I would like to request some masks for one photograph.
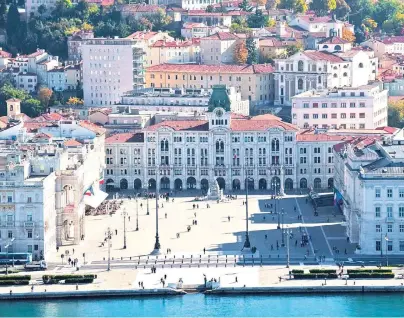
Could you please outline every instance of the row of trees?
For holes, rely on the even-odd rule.
[[[143,30],[168,30],[171,20],[162,9],[154,13],[140,19],[134,19],[133,17],[123,18],[118,10],[113,6],[109,8],[99,7],[95,4],[92,4],[85,1],[80,1],[77,5],[73,5],[70,0],[59,0],[51,14],[47,14],[47,8],[41,5],[38,10],[38,16],[32,17],[29,22],[27,28],[25,22],[20,21],[17,5],[13,3],[9,7],[8,11],[6,14],[5,0],[0,0],[0,28],[2,23],[6,30],[8,38],[8,45],[7,49],[12,53],[28,53],[35,50],[39,47],[45,49],[52,55],[57,55],[63,59],[67,57],[67,37],[79,30],[93,30],[96,37],[112,37],[114,36],[125,37],[136,31]]]
[[[361,41],[375,31],[381,31],[389,34],[404,35],[404,2],[400,0],[311,0],[309,7],[305,0],[268,0],[267,7],[272,8],[278,8],[289,9],[299,13],[304,13],[309,9],[315,12],[318,16],[322,16],[330,14],[335,14],[337,18],[347,20],[355,25],[357,39]]]

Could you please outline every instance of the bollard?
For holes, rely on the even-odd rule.
[[[137,266],[135,266],[136,271],[137,270]]]
[[[132,258],[133,257],[130,257],[130,261]]]
[[[181,261],[182,265],[183,263],[183,258]]]
[[[218,264],[218,260],[217,258],[217,262]]]
[[[146,266],[148,264],[148,260],[146,260]]]
[[[218,264],[216,264],[216,269],[218,266]]]
[[[192,263],[192,257],[191,259],[191,265]]]
[[[193,256],[191,253],[191,258],[192,260]]]
[[[201,259],[200,258],[199,263],[201,263]]]
[[[173,265],[175,261],[173,259]]]
[[[164,265],[166,261],[164,259]]]
[[[182,267],[181,263],[180,265],[180,269]]]
[[[155,264],[157,264],[157,260],[156,259]]]
[[[210,259],[208,259],[208,263],[210,263]]]
[[[105,257],[103,259],[105,262]]]
[[[167,257],[167,255],[165,255],[165,260]]]
[[[149,259],[149,256],[147,256],[147,259]]]
[[[172,264],[171,267],[172,268],[173,268]]]
[[[144,266],[144,269],[146,269],[146,266]]]
[[[191,268],[191,265],[189,263],[189,268]]]
[[[138,261],[138,266],[140,263],[140,261]]]
[[[123,260],[123,257],[121,257],[121,260]]]
[[[198,263],[198,268],[200,268],[200,265]]]
[[[112,257],[112,260],[114,260],[114,257]]]
[[[227,267],[227,264],[225,264],[225,267]]]

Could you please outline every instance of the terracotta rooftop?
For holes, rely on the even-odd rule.
[[[297,131],[298,129],[294,125],[281,121],[278,119],[254,119],[254,117],[250,119],[240,119],[232,120],[230,128],[233,131],[265,131],[272,127],[279,127],[283,128],[288,131]],[[151,131],[155,131],[162,127],[167,127],[172,129],[176,131],[209,131],[209,125],[208,121],[202,120],[190,120],[188,121],[167,121],[148,127],[147,130]]]
[[[79,147],[83,145],[78,141],[74,139],[69,139],[64,142],[64,146],[67,147]]]
[[[143,39],[148,40],[152,38],[156,35],[158,34],[158,32],[146,31],[137,31],[126,37],[126,39]]]
[[[0,50],[0,57],[3,58],[11,58],[12,56],[12,54],[3,50]]]
[[[323,60],[324,61],[328,61],[332,63],[337,63],[344,62],[344,60],[340,57],[331,53],[316,51],[312,50],[308,50],[301,53],[313,60],[319,60],[319,61]]]
[[[240,38],[236,35],[232,33],[228,32],[218,32],[214,34],[203,38],[201,39],[204,40],[218,40],[222,41],[229,40],[236,40]]]
[[[105,144],[122,143],[130,142],[133,143],[139,143],[144,142],[144,134],[142,133],[119,133],[121,134],[116,134],[109,137],[105,139]]]
[[[50,139],[53,137],[49,134],[45,133],[39,133],[35,135],[34,138]]]
[[[403,43],[404,43],[404,36],[393,36],[391,37],[386,38],[381,41],[382,42],[385,44]]]
[[[259,41],[259,46],[262,47],[282,47],[287,45],[288,44],[276,38],[267,38]]]
[[[39,56],[45,53],[45,51],[43,50],[38,50],[35,52],[30,54],[25,56],[25,57],[30,58],[34,58]]]
[[[242,73],[246,74],[263,73],[271,73],[274,71],[273,67],[269,64],[243,65],[227,65],[223,64],[217,65],[210,65],[188,64],[161,64],[153,66],[147,68],[147,72],[167,72],[190,73],[203,73],[207,74],[224,73],[232,73],[237,74]]]
[[[193,45],[195,44],[191,41],[168,41],[161,40],[157,41],[153,44],[152,43],[151,47],[188,47]]]
[[[350,42],[340,37],[336,36],[331,36],[319,41],[319,44],[345,44],[350,43]]]
[[[295,137],[297,141],[306,142],[311,142],[330,141],[339,141],[350,140],[353,138],[350,136],[333,135],[321,134],[299,134]]]
[[[159,9],[161,8],[161,7],[157,5],[139,4],[127,4],[122,6],[122,11],[125,12],[136,12],[151,13],[155,12]]]
[[[185,13],[188,15],[195,16],[224,16],[229,15],[228,13],[214,12],[206,12],[206,10],[189,10]]]
[[[327,23],[334,22],[334,20],[332,17],[328,16],[316,17],[317,16],[308,15],[304,15],[302,16],[298,16],[298,18],[306,22],[311,23]]]
[[[86,121],[82,120],[84,121],[79,121],[78,124],[82,127],[94,132],[97,135],[101,135],[105,133],[107,131],[104,128],[92,123],[88,121]]]

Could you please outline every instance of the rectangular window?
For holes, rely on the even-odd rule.
[[[375,196],[376,198],[380,198],[381,196],[381,189],[380,188],[376,188],[375,191]]]
[[[404,241],[399,241],[399,247],[401,252],[404,251]]]
[[[381,216],[381,208],[379,207],[375,207],[375,216],[376,218],[380,218]]]
[[[376,227],[376,232],[379,233],[381,232],[381,225],[377,224]]]
[[[404,189],[402,188],[400,188],[399,191],[399,196],[400,198],[404,198]]]
[[[380,251],[381,249],[381,241],[376,241],[376,251]]]
[[[404,224],[400,224],[399,227],[399,232],[402,232],[400,233],[404,232]]]
[[[27,230],[27,238],[32,238],[32,230]]]
[[[393,189],[387,189],[387,196],[388,198],[392,198],[393,196]]]
[[[389,233],[393,232],[393,225],[392,224],[388,224],[387,228],[387,232],[389,232]]]
[[[399,217],[402,218],[404,217],[404,207],[402,206],[400,206],[399,209]]]
[[[387,240],[387,250],[389,251],[393,251],[393,241],[389,240],[388,242]]]
[[[393,208],[392,206],[388,206],[387,209],[387,217],[391,218],[392,216],[393,218]]]

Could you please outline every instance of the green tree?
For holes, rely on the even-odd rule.
[[[46,110],[43,106],[39,100],[33,98],[29,98],[21,102],[21,111],[25,114],[30,117],[36,117],[45,112]]]
[[[302,46],[299,44],[296,44],[292,45],[288,45],[286,48],[286,53],[287,57],[289,57],[301,51],[302,50]]]
[[[262,10],[258,9],[256,9],[255,13],[248,16],[247,21],[247,23],[248,27],[253,28],[261,28],[267,25],[269,19],[267,15],[263,15],[263,14]]]
[[[6,0],[1,0],[0,7],[0,28],[4,29],[6,27],[7,11]]]
[[[403,12],[404,10],[404,4],[399,0],[378,0],[375,4],[372,16],[373,20],[377,22],[378,24],[379,25],[383,25],[384,22],[393,18],[397,12]]]
[[[280,0],[278,7],[278,8],[285,9],[293,10],[296,13],[305,13],[307,10],[308,9],[307,4],[305,0]]]
[[[251,7],[248,1],[249,0],[241,0],[243,1],[239,4],[239,8],[240,8],[244,11],[251,11]]]
[[[404,127],[404,102],[402,101],[398,101],[392,103],[388,105],[388,125],[392,127],[395,127],[400,128]]]
[[[208,5],[206,8],[206,12],[210,13],[214,12],[214,7],[212,5]]]
[[[21,36],[24,28],[23,24],[20,20],[20,17],[17,6],[14,3],[9,6],[7,17],[6,31],[9,43],[12,45],[16,45],[16,47],[18,43],[21,39]]]
[[[327,15],[330,11],[332,11],[336,9],[336,0],[312,0],[312,1],[310,4],[310,9],[314,11],[318,16],[323,16]]]
[[[346,1],[344,0],[336,0],[336,8],[334,11],[335,14],[338,19],[346,19],[351,10]]]
[[[246,47],[248,55],[247,58],[246,63],[251,65],[252,64],[257,64],[258,60],[257,48],[256,48],[254,40],[250,35],[246,40]]]

